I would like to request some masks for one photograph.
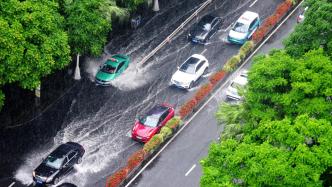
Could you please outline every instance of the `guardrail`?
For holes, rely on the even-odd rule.
[[[205,7],[211,3],[212,3],[213,0],[208,0],[202,4],[194,13],[190,16],[178,27],[162,42],[154,49],[139,62],[139,63],[143,63],[142,64],[146,62],[157,52],[167,43],[182,29],[183,29],[186,24],[187,24],[202,11]]]

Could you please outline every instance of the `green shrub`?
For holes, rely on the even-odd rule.
[[[170,130],[171,128],[174,133],[175,129],[181,125],[182,125],[182,121],[181,121],[180,117],[176,116],[174,117],[170,120],[169,120],[165,126],[170,128]]]
[[[166,126],[164,126],[163,128],[162,126],[160,133],[158,133],[162,135],[164,140],[172,135],[172,129]]]
[[[223,68],[224,71],[229,72],[234,71],[239,63],[240,63],[241,60],[239,55],[234,55],[236,56],[231,57],[226,63]]]
[[[241,47],[239,51],[239,55],[242,60],[244,59],[244,57],[248,55],[250,51],[252,51],[254,47],[254,42],[252,41],[248,41],[244,43]]]
[[[145,144],[143,148],[144,151],[148,153],[149,152],[151,152],[160,146],[163,141],[163,136],[161,134],[157,134],[155,135],[146,143]]]

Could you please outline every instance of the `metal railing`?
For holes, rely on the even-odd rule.
[[[213,0],[208,0],[202,4],[194,13],[190,16],[178,27],[169,35],[168,35],[166,39],[162,42],[147,55],[138,63],[142,63],[142,64],[146,62],[157,52],[166,44],[171,41],[172,38],[182,29],[183,29],[186,24],[187,24],[203,10],[206,6],[210,4]]]

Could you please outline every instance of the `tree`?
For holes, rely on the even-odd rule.
[[[306,4],[309,8],[305,15],[305,19],[304,22],[298,25],[295,30],[285,42],[285,48],[288,53],[295,57],[300,57],[310,50],[319,48],[322,46],[325,52],[330,56],[332,56],[332,16],[331,12],[332,8],[332,2],[327,0],[307,0]]]
[[[287,119],[276,121],[269,121],[261,122],[258,127],[242,142],[231,139],[224,141],[219,144],[212,144],[207,158],[201,161],[203,168],[203,175],[201,179],[201,186],[234,186],[240,184],[246,186],[321,186],[323,181],[320,180],[320,175],[332,165],[332,148],[331,144],[332,138],[332,127],[330,122],[326,120],[318,120],[311,118],[307,115],[300,115],[295,120]]]
[[[275,52],[271,55],[257,58],[255,63],[249,76],[249,84],[246,96],[246,107],[248,107],[251,118],[257,121],[267,119],[282,119],[286,116],[295,117],[300,114],[308,114],[310,117],[328,119],[332,120],[331,113],[332,103],[329,99],[332,94],[332,61],[326,56],[325,56],[322,49],[318,49],[309,52],[299,59],[292,59],[288,54],[283,51]]]
[[[14,0],[8,1],[7,0],[0,3],[0,51],[0,86],[9,83],[18,82],[21,87],[27,89],[33,89],[40,85],[40,79],[58,69],[62,68],[68,64],[70,60],[67,34],[63,31],[64,18],[57,12],[58,8],[58,4],[53,1],[44,0],[36,1],[31,0],[23,1]],[[0,98],[4,98],[2,93]]]
[[[112,16],[125,16],[128,14],[125,10],[118,8],[113,0],[87,0],[77,1],[65,1],[63,6],[65,10],[66,25],[69,37],[69,43],[71,47],[74,54],[89,55],[95,56],[100,55],[107,40],[107,37],[112,28],[111,22]]]

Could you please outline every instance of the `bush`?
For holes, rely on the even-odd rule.
[[[139,150],[134,153],[129,157],[127,162],[127,166],[129,170],[130,171],[139,165],[144,159],[146,153],[145,152],[143,149],[141,149]]]
[[[213,87],[212,84],[208,83],[204,85],[200,87],[200,88],[196,93],[194,97],[197,103],[200,103],[211,91]]]
[[[290,1],[286,1],[282,3],[281,3],[277,8],[274,14],[279,16],[280,18],[286,14],[292,6],[292,2]]]
[[[164,126],[163,128],[162,126],[160,133],[158,133],[162,135],[164,140],[171,136],[172,134],[172,129],[166,126]]]
[[[223,68],[224,71],[229,72],[233,71],[241,61],[240,56],[238,55],[234,55],[236,56],[231,57],[226,63]]]
[[[224,73],[226,72],[222,70],[220,71],[219,71],[213,74],[209,79],[210,83],[214,86],[220,81],[222,80],[226,73]]]
[[[161,145],[162,141],[163,143],[163,139],[162,135],[158,134],[154,135],[147,143],[146,142],[143,148],[143,150],[147,153],[151,152]]]
[[[267,18],[262,25],[262,27],[265,27],[269,30],[273,28],[278,22],[281,17],[279,15],[275,14],[276,15],[273,15]]]
[[[176,116],[174,117],[170,120],[169,120],[165,126],[166,127],[170,128],[173,132],[182,124],[180,117]]]
[[[108,187],[115,187],[119,186],[122,181],[127,177],[129,169],[126,167],[124,167],[114,173],[112,176],[110,176],[108,181],[106,185]]]
[[[192,99],[188,101],[183,105],[181,107],[179,112],[181,119],[184,119],[189,113],[193,111],[194,108],[197,104],[197,100],[196,102],[195,98],[192,98]]]
[[[248,41],[244,43],[241,47],[239,51],[239,55],[242,61],[254,48],[254,42],[252,41]]]

